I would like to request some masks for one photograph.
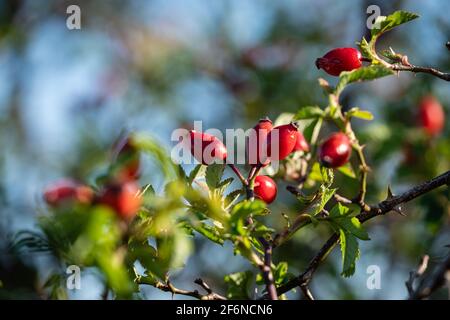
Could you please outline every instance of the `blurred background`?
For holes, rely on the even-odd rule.
[[[52,258],[43,254],[12,255],[8,248],[8,240],[16,231],[36,229],[36,216],[46,212],[41,199],[42,190],[50,181],[68,176],[89,182],[105,169],[112,143],[125,131],[146,131],[170,148],[170,134],[175,128],[192,126],[194,120],[202,120],[204,128],[250,128],[261,118],[269,115],[273,120],[282,112],[296,112],[301,106],[312,105],[326,106],[327,100],[317,82],[320,76],[334,84],[336,80],[314,66],[315,59],[335,47],[351,47],[369,32],[366,27],[366,8],[373,3],[379,5],[384,16],[398,9],[419,13],[421,17],[384,36],[379,42],[379,50],[393,46],[395,51],[407,54],[411,63],[450,70],[450,53],[444,46],[450,38],[450,2],[445,0],[346,1],[320,0],[313,1],[293,0],[214,0],[47,1],[0,0],[0,298],[43,298],[41,289],[44,280],[59,267]],[[450,93],[448,83],[427,75],[403,74],[353,86],[345,91],[341,104],[346,108],[357,106],[373,113],[376,119],[371,122],[355,120],[356,132],[367,145],[368,162],[372,169],[369,180],[369,204],[385,199],[388,184],[397,194],[450,168],[450,128],[447,120],[444,134],[428,140],[418,128],[416,114],[421,96],[432,94],[441,102],[449,117]],[[408,296],[404,282],[423,254],[431,255],[431,264],[437,263],[448,253],[450,208],[448,190],[444,188],[433,192],[405,206],[406,218],[393,214],[373,220],[367,225],[372,241],[361,243],[362,255],[355,274],[350,280],[340,277],[340,251],[335,250],[313,280],[311,290],[321,299],[402,299]],[[219,292],[224,292],[223,275],[250,268],[242,258],[233,256],[232,246],[221,247],[198,238],[186,268],[171,278],[179,288],[194,288],[193,280],[200,276]],[[305,229],[286,245],[276,250],[275,261],[290,261],[290,272],[300,273],[330,233],[328,228]],[[82,289],[69,292],[71,299],[99,299],[102,289],[96,270],[83,270]],[[270,223],[277,229],[285,223],[279,212],[294,216],[297,204],[280,185],[280,196],[274,205]],[[67,7],[73,3],[81,7],[81,30],[70,30],[66,27]],[[381,290],[369,290],[366,285],[369,265],[380,266]],[[148,160],[140,181],[161,187],[161,176]],[[356,192],[357,185],[354,180],[339,175],[340,193],[350,196]],[[143,299],[172,299],[171,295],[150,287],[142,287]],[[288,297],[299,298],[300,292],[291,292]],[[444,289],[437,297],[448,297]]]

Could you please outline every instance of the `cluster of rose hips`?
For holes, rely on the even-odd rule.
[[[135,215],[141,205],[141,200],[139,196],[139,187],[136,181],[139,175],[139,153],[133,145],[131,140],[127,138],[120,142],[116,149],[112,169],[112,178],[102,189],[96,192],[91,188],[83,184],[70,180],[64,180],[54,184],[45,191],[44,198],[50,206],[57,207],[67,203],[77,203],[86,205],[97,204],[105,205],[113,209],[122,219],[129,219]],[[267,118],[259,121],[253,129],[256,133],[256,138],[250,142],[256,144],[252,152],[247,151],[248,161],[255,170],[266,166],[272,161],[282,161],[294,152],[309,152],[309,146],[303,135],[294,122],[274,127],[271,120]],[[191,152],[195,159],[204,165],[209,165],[217,161],[226,162],[227,156],[227,150],[224,144],[215,136],[205,133],[191,130],[189,136]],[[338,76],[344,71],[350,71],[360,68],[365,60],[359,51],[353,48],[335,48],[316,60],[316,66],[331,75]],[[344,165],[349,161],[351,154],[351,142],[347,135],[340,131],[329,136],[321,145],[319,149],[319,160],[322,165],[329,168],[336,168]],[[425,131],[430,135],[435,135],[441,132],[444,126],[445,119],[443,109],[439,102],[431,96],[427,96],[421,101],[419,109],[420,122]],[[254,177],[254,195],[269,204],[275,200],[277,193],[276,183],[269,176],[259,175]],[[205,149],[209,156],[205,158]],[[275,132],[277,139],[272,138]]]
[[[256,134],[255,139],[249,140],[251,144],[256,144],[256,148],[247,144],[247,161],[252,167],[253,172],[260,172],[256,170],[266,166],[272,161],[281,161],[287,158],[291,154],[300,151],[306,153],[310,151],[309,145],[302,133],[298,131],[298,127],[295,122],[274,127],[270,119],[266,118],[261,120],[252,128]],[[216,162],[226,163],[227,157],[227,150],[224,144],[215,136],[205,133],[192,130],[189,133],[189,140],[190,150],[195,159],[204,165],[209,165]],[[349,138],[344,133],[334,133],[322,143],[319,153],[319,160],[322,165],[331,168],[336,168],[342,166],[349,160],[351,153],[351,146]],[[269,204],[275,200],[277,193],[277,186],[273,179],[268,176],[263,175],[254,176],[254,187],[253,191],[256,198],[260,199]],[[265,151],[260,149],[265,147]]]
[[[359,68],[362,66],[362,62],[366,60],[357,49],[351,48],[337,48],[330,51],[320,58],[316,59],[316,65],[318,69],[322,69],[329,74],[335,76],[339,76],[342,71],[351,71]],[[419,104],[419,121],[421,126],[428,135],[433,136],[437,135],[443,130],[445,123],[445,115],[441,104],[433,96],[429,95],[424,97],[423,97]]]
[[[140,189],[137,180],[139,177],[140,159],[138,150],[134,147],[130,138],[125,138],[118,143],[114,151],[110,174],[107,181],[102,188],[96,191],[92,188],[86,185],[71,179],[67,179],[56,182],[47,188],[44,192],[44,199],[48,205],[54,208],[61,208],[69,206],[78,205],[90,206],[91,205],[103,205],[108,207],[114,211],[121,219],[126,220],[133,218],[141,206],[142,200],[139,195]]]

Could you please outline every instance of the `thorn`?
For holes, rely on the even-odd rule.
[[[402,211],[402,207],[400,205],[395,207],[392,210],[400,215],[404,217],[406,217],[406,214]]]
[[[390,185],[388,185],[387,196],[385,200],[388,200],[393,198],[394,197],[394,193],[393,195]]]

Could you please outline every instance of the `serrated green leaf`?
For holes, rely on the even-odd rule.
[[[190,172],[190,173],[187,179],[188,184],[192,184],[195,179],[204,175],[207,167],[205,165],[199,164]]]
[[[368,58],[373,59],[373,55],[371,46],[370,45],[364,37],[363,37],[361,41],[362,42],[357,43],[363,56]]]
[[[231,176],[230,178],[225,179],[218,184],[217,189],[219,190],[219,194],[222,195],[228,187],[234,180]]]
[[[346,230],[356,237],[362,240],[370,240],[370,238],[367,232],[362,226],[359,220],[355,217],[351,217],[351,218],[347,217],[347,218],[336,219],[335,221],[344,229]]]
[[[331,219],[333,223],[337,225],[339,229],[344,229],[345,231],[350,233],[356,237],[362,240],[371,240],[366,230],[362,226],[359,220],[355,217],[350,216],[352,212],[349,208],[339,203],[330,210],[329,219]]]
[[[234,202],[238,199],[241,194],[243,194],[243,190],[239,189],[231,192],[225,197],[225,201],[224,202],[225,208],[229,208],[230,206],[234,204]]]
[[[273,273],[274,280],[276,285],[280,285],[285,282],[288,272],[288,263],[286,262],[280,262],[276,267]]]
[[[373,80],[390,75],[395,74],[392,70],[381,65],[372,65],[370,66],[364,67],[347,72],[346,71],[342,72],[340,76],[339,81],[336,87],[336,93],[340,94],[342,91],[348,84],[360,81],[366,81]]]
[[[205,176],[207,185],[211,191],[217,189],[222,178],[224,172],[225,166],[224,164],[212,164],[207,167]]]
[[[255,221],[252,229],[252,236],[255,237],[263,237],[267,235],[271,234],[276,231],[272,228],[270,228],[259,222]]]
[[[231,229],[232,233],[240,235],[248,235],[249,231],[246,226],[246,221],[248,217],[253,216],[261,215],[266,213],[266,207],[265,203],[259,200],[251,201],[246,200],[246,201],[241,202],[234,206],[231,213],[231,217],[229,222],[232,230]]]
[[[333,196],[337,189],[336,188],[332,189],[324,188],[323,189],[321,192],[320,206],[318,207],[316,212],[314,212],[314,215],[318,213],[323,210],[325,206],[328,202]]]
[[[374,118],[372,113],[368,111],[359,109],[360,108],[355,107],[346,112],[346,116],[349,118],[354,117],[361,119],[370,121],[371,120]]]
[[[351,178],[356,179],[356,175],[350,163],[349,162],[345,164],[345,165],[338,168],[337,169],[338,171],[347,176]]]
[[[325,112],[317,106],[307,106],[299,109],[299,110],[294,117],[294,120],[310,119],[315,118],[323,117],[325,114]]]
[[[389,16],[383,17],[379,17],[382,18],[378,20],[374,23],[379,23],[379,28],[374,27],[371,31],[372,38],[374,37],[378,37],[382,34],[402,24],[406,23],[419,17],[417,14],[405,11],[396,11]]]
[[[340,242],[342,258],[342,270],[341,275],[345,277],[349,277],[353,275],[355,271],[356,267],[356,262],[359,258],[360,254],[358,241],[356,237],[349,232],[343,229],[339,229]]]
[[[336,218],[347,216],[350,212],[350,209],[340,203],[338,203],[330,210],[329,214],[329,218],[333,219]]]

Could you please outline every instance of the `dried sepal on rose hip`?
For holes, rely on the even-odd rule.
[[[351,155],[351,151],[352,147],[349,138],[345,134],[341,132],[337,132],[329,136],[321,145],[319,151],[319,160],[322,165],[329,168],[335,168],[340,167],[346,164],[349,160]]]
[[[268,204],[272,203],[275,199],[277,195],[277,186],[273,179],[267,176],[261,175],[262,176],[258,176],[255,178],[254,187],[254,191],[255,197],[267,203]]]
[[[194,130],[190,130],[188,136],[184,138],[190,149],[191,153],[197,161],[205,165],[209,165],[217,162],[224,163],[227,157],[227,150],[224,144],[216,137],[212,135],[202,132],[198,132]]]
[[[103,189],[100,193],[97,198],[97,203],[108,207],[114,211],[119,217],[125,220],[130,220],[136,215],[140,208],[142,204],[142,198],[139,193],[140,189],[136,182],[129,181],[124,183],[113,183],[106,186]]]
[[[361,54],[357,49],[351,48],[337,48],[332,50],[327,53],[322,57],[317,59],[315,63],[318,69],[322,69],[329,74],[335,76],[339,76],[341,72],[346,71],[351,71],[360,68],[362,65],[363,58]]]
[[[267,153],[271,161],[280,161],[286,158],[294,149],[296,145],[298,132],[298,126],[294,121],[289,124],[283,125],[275,127],[270,132],[267,137]]]
[[[94,192],[90,187],[70,179],[64,179],[51,184],[44,191],[43,195],[45,202],[49,205],[53,207],[57,207],[62,205],[66,205],[83,204],[87,205],[91,203],[94,197]]]
[[[419,120],[420,124],[427,134],[431,136],[437,135],[443,131],[445,124],[445,114],[442,106],[438,100],[434,96],[429,95],[422,98],[419,105]]]
[[[271,120],[267,118],[262,119],[254,126],[252,134],[249,136],[248,140],[247,149],[248,163],[254,166],[265,166],[270,163],[270,159],[269,159],[266,151],[267,147],[267,137],[270,132],[273,128],[273,124]]]

